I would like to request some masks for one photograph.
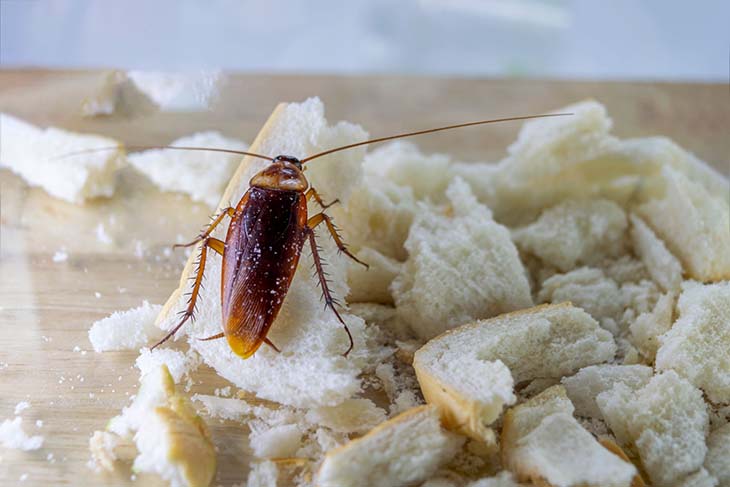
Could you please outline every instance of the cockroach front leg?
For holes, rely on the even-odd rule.
[[[345,244],[342,240],[333,222],[331,217],[323,212],[310,217],[308,221],[308,226],[313,229],[322,222],[325,222],[329,232],[336,244],[339,250],[356,262],[369,269],[369,265],[361,261],[350,252]]]
[[[220,240],[210,237],[206,237],[202,246],[199,258],[198,267],[187,308],[182,313],[182,317],[179,323],[163,338],[150,348],[153,350],[160,345],[169,339],[185,324],[188,319],[192,319],[194,314],[196,304],[202,284],[205,268],[208,248],[212,249],[218,254],[223,255],[224,247],[224,242]]]
[[[349,347],[343,355],[346,357],[352,349],[354,345],[353,339],[348,327],[343,319],[340,315],[335,306],[335,301],[331,294],[323,268],[313,228],[314,227],[310,225],[304,228],[310,243],[314,262],[316,270],[322,290],[326,306],[332,310],[344,328],[348,336],[350,342]]]
[[[339,198],[334,200],[328,204],[325,204],[315,188],[310,187],[305,194],[307,200],[314,198],[317,202],[322,208],[322,209],[326,209],[339,202]]]
[[[173,245],[173,248],[184,247],[189,247],[194,245],[204,240],[209,237],[209,236],[223,219],[227,214],[229,217],[233,217],[235,212],[235,208],[231,207],[227,207],[211,222],[207,229],[203,232],[194,240],[186,244],[177,244]]]

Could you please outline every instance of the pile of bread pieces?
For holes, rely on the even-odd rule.
[[[208,285],[199,300],[197,318],[164,347],[151,351],[147,347],[178,322],[177,313],[185,307],[196,251],[182,273],[180,286],[164,306],[143,306],[96,322],[89,333],[95,349],[140,348],[141,389],[130,405],[92,438],[91,449],[98,465],[112,470],[117,462],[132,457],[137,471],[158,473],[174,486],[215,484],[216,442],[205,422],[231,422],[249,435],[250,471],[241,473],[241,486],[266,487],[286,485],[334,487],[389,486],[455,487],[540,486],[730,486],[730,188],[724,176],[666,138],[619,139],[611,135],[611,121],[601,103],[586,101],[559,110],[573,116],[528,121],[499,163],[458,163],[443,155],[423,155],[412,142],[401,141],[371,149],[357,148],[311,162],[305,176],[324,198],[342,202],[329,210],[351,250],[371,267],[364,269],[340,254],[326,232],[317,233],[335,295],[345,299],[341,313],[354,337],[354,350],[345,358],[349,338],[333,313],[323,306],[319,284],[309,271],[313,259],[306,249],[281,312],[268,335],[282,353],[265,346],[245,362],[232,353],[225,340],[199,341],[221,331],[220,286]],[[328,126],[320,100],[279,106],[250,147],[255,153],[303,156],[367,138],[363,128],[344,122]],[[238,393],[187,396],[183,391],[201,362],[216,370]],[[220,208],[238,200],[266,161],[244,158],[220,199]],[[206,282],[219,282],[222,261],[208,257]]]

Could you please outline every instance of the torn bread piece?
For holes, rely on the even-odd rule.
[[[615,383],[621,383],[633,390],[639,389],[647,384],[653,375],[653,370],[649,367],[642,365],[624,365],[602,364],[582,368],[574,375],[562,378],[561,382],[575,408],[575,414],[583,417],[603,419],[603,415],[595,401],[596,396],[602,392],[611,389]]]
[[[502,450],[504,465],[517,474],[518,480],[545,481],[554,486],[566,487],[571,486],[629,487],[637,471],[635,467],[607,450],[572,417],[573,407],[562,386],[553,386],[537,396],[507,411],[505,415],[502,432]]]
[[[545,305],[502,315],[451,330],[430,341],[415,354],[414,367],[422,390],[427,401],[441,407],[445,425],[488,442],[492,433],[485,427],[499,417],[503,406],[516,402],[512,385],[538,378],[559,378],[584,366],[604,362],[613,358],[616,346],[610,333],[600,328],[597,322],[582,310],[566,303],[557,305]]]
[[[182,192],[188,194],[193,201],[201,201],[214,208],[218,203],[228,182],[242,159],[241,155],[207,151],[196,151],[153,149],[129,154],[128,159],[131,165],[146,176],[164,191]],[[238,140],[226,137],[215,131],[198,132],[175,140],[167,144],[174,147],[197,147],[245,151],[249,146]]]
[[[674,293],[666,293],[659,298],[651,311],[639,314],[630,325],[628,338],[631,343],[646,359],[650,363],[654,362],[660,343],[661,336],[672,328],[676,296]]]
[[[600,264],[605,259],[617,257],[624,253],[625,233],[628,227],[627,216],[620,206],[609,200],[596,199],[583,201],[577,200],[568,200],[545,210],[537,220],[524,227],[513,229],[512,237],[521,251],[537,256],[546,264],[553,266],[564,273],[579,266]]]
[[[39,435],[28,436],[22,428],[22,417],[16,416],[12,421],[8,419],[4,420],[0,426],[0,443],[4,448],[17,449],[24,451],[31,451],[41,448],[44,442],[44,437]]]
[[[611,389],[598,394],[596,401],[607,423],[620,445],[626,447],[638,455],[652,485],[671,485],[700,468],[703,464],[707,450],[705,439],[708,428],[708,413],[701,391],[671,370],[655,376],[642,388],[634,390],[622,383],[616,383]]]
[[[128,116],[138,116],[153,112],[158,109],[155,103],[137,87],[124,71],[118,70],[109,70],[102,73],[97,87],[94,93],[82,102],[81,112],[84,117],[109,116],[117,114]]]
[[[702,468],[694,473],[687,476],[679,482],[674,485],[677,487],[718,487],[718,479],[709,473],[705,468]]]
[[[164,332],[154,325],[156,317],[162,309],[162,305],[150,305],[145,299],[141,306],[124,311],[113,312],[109,317],[94,322],[88,333],[89,339],[95,352],[99,352],[119,350],[130,350],[137,349],[161,338]]]
[[[208,487],[216,471],[216,458],[215,449],[204,422],[195,412],[189,400],[176,392],[172,376],[166,366],[162,366],[142,377],[139,391],[131,404],[109,422],[106,433],[95,434],[90,443],[93,455],[102,466],[109,467],[104,463],[113,463],[117,458],[124,459],[130,455],[118,455],[119,446],[127,444],[132,438],[138,451],[133,466],[134,471],[160,474],[173,487]]]
[[[656,370],[673,370],[704,391],[712,402],[720,404],[730,403],[730,282],[726,281],[714,284],[703,284],[688,280],[683,286],[677,305],[679,316],[670,330],[660,337],[661,345],[656,354]]]
[[[88,199],[99,197],[110,197],[115,190],[116,178],[116,171],[126,163],[124,147],[114,139],[96,135],[75,133],[52,127],[42,129],[9,115],[0,113],[0,167],[6,167],[19,175],[30,185],[40,187],[53,196],[74,203],[82,203]],[[100,148],[112,148],[108,150],[72,155],[72,153]]]
[[[338,406],[330,407],[325,406],[309,410],[306,414],[306,420],[313,424],[324,426],[336,432],[345,433],[364,433],[375,427],[386,420],[386,412],[369,399],[363,398],[352,398],[345,401]]]
[[[190,344],[217,373],[237,386],[262,398],[298,407],[336,406],[360,390],[363,370],[374,366],[380,355],[367,349],[372,337],[379,332],[375,327],[366,328],[363,320],[341,308],[340,312],[354,338],[354,348],[346,359],[342,356],[349,343],[345,330],[332,311],[322,304],[320,284],[311,274],[312,256],[306,247],[302,252],[299,266],[279,314],[267,336],[280,350],[280,354],[265,344],[247,361],[233,354],[225,339],[202,341],[198,339],[218,334],[222,331],[220,286],[208,286],[201,293],[198,301],[196,320],[190,321],[178,332],[177,337],[188,334]],[[285,154],[302,157],[327,149],[366,139],[366,133],[357,126],[342,122],[334,126],[327,125],[322,102],[317,99],[309,99],[303,103],[279,105],[250,148],[253,152],[272,155]],[[307,178],[326,200],[338,199],[346,206],[350,194],[359,181],[364,148],[345,151],[333,157],[322,157],[307,164]],[[325,230],[318,232],[325,268],[330,276],[332,294],[341,299],[347,295],[346,273],[348,264],[346,256],[341,255]],[[157,325],[168,331],[179,322],[177,313],[188,305],[185,294],[190,288],[189,277],[194,273],[197,254],[195,250],[181,275],[180,287],[171,295],[157,320]],[[225,207],[231,202],[237,202],[249,187],[250,178],[269,163],[263,160],[245,157],[224,194],[220,206]],[[220,283],[221,258],[211,252],[208,257],[205,272],[206,283]],[[226,221],[215,230],[212,236],[223,240],[228,226]],[[321,211],[314,202],[311,206],[311,214]]]
[[[480,479],[467,484],[466,487],[521,487],[523,484],[518,483],[511,472],[504,471],[493,477]]]
[[[723,426],[712,431],[707,440],[708,451],[704,462],[704,466],[710,474],[717,478],[720,487],[725,487],[730,486],[730,423]]]
[[[136,88],[148,97],[163,111],[201,111],[206,109],[214,102],[226,80],[225,75],[219,70],[204,70],[185,72],[168,72],[132,70],[125,74],[134,84]]]
[[[316,476],[316,485],[323,487],[357,487],[365,485],[376,485],[384,487],[397,487],[423,481],[433,474],[440,466],[454,456],[464,440],[443,430],[440,423],[438,409],[434,406],[421,406],[405,412],[381,424],[364,436],[328,452]]]
[[[350,290],[347,299],[347,303],[356,303],[367,302],[393,305],[393,299],[389,287],[400,271],[401,263],[369,247],[362,247],[356,254],[357,259],[368,264],[367,268],[356,262],[352,262],[349,266],[347,277]]]
[[[682,266],[678,259],[671,254],[662,240],[648,227],[644,221],[635,214],[629,216],[631,223],[631,237],[634,250],[643,263],[654,281],[661,286],[664,291],[678,291],[682,281]]]
[[[412,225],[405,245],[409,254],[408,259],[391,286],[399,318],[409,324],[419,338],[429,339],[444,331],[475,319],[485,318],[533,305],[525,270],[507,229],[493,220],[489,209],[476,201],[468,184],[457,177],[447,189],[448,206],[444,209],[433,209],[424,205]]]
[[[730,204],[727,191],[724,197],[713,196],[700,184],[691,180],[683,174],[669,167],[663,167],[661,177],[664,182],[663,196],[649,201],[637,207],[636,211],[663,241],[671,252],[680,259],[689,277],[701,281],[716,281],[730,278]]]

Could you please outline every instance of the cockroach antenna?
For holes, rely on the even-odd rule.
[[[274,162],[274,158],[269,156],[243,151],[216,148],[194,147],[172,146],[129,146],[123,145],[121,148],[134,151],[160,149],[183,150],[217,152],[235,154],[254,157],[263,159]],[[119,149],[121,147],[102,147],[100,148],[88,149],[67,153],[50,159],[53,160],[64,159],[70,157],[83,154],[106,151]]]
[[[306,157],[300,161],[302,164],[326,155],[356,147],[366,145],[402,138],[449,130],[459,128],[479,125],[493,123],[543,118],[574,115],[571,113],[554,113],[548,114],[513,117],[477,121],[442,127],[429,129],[373,139],[347,145],[331,149]]]

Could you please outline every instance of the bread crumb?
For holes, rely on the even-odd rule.
[[[722,404],[730,404],[730,281],[713,284],[705,284],[689,281],[683,284],[677,306],[679,317],[670,330],[660,337],[661,345],[657,352],[656,363],[657,370],[665,370],[672,369],[698,387],[704,390],[712,402]]]
[[[255,456],[262,459],[281,458],[287,458],[295,455],[300,446],[302,438],[302,430],[297,424],[288,424],[269,427],[265,427],[261,424],[253,421],[250,425],[252,431],[249,436],[250,446]]]
[[[107,232],[105,228],[103,223],[99,223],[95,229],[96,237],[98,241],[104,244],[111,244],[113,241]]]
[[[88,332],[90,342],[96,352],[118,350],[135,349],[163,336],[163,331],[154,326],[154,319],[163,307],[159,305],[151,305],[144,300],[141,306],[124,311],[114,313],[108,317],[95,322]]]
[[[55,252],[52,258],[52,262],[57,263],[64,262],[68,260],[68,254],[66,250],[64,249],[59,249],[59,250]]]
[[[14,410],[14,414],[17,416],[23,411],[27,409],[31,406],[29,402],[25,401],[20,401],[22,402],[17,403]]]
[[[25,451],[37,450],[43,446],[44,438],[38,435],[29,437],[22,428],[22,417],[16,416],[12,421],[8,419],[4,420],[0,427],[0,443],[3,447],[11,449],[17,449]]]
[[[532,300],[526,275],[508,230],[493,220],[489,209],[477,202],[467,183],[457,177],[446,190],[451,214],[444,214],[444,210],[422,206],[411,228],[405,245],[410,255],[391,286],[399,318],[409,324],[419,338],[429,339],[444,331],[475,319],[492,317],[501,313],[531,306]],[[487,281],[483,276],[491,276]]]

